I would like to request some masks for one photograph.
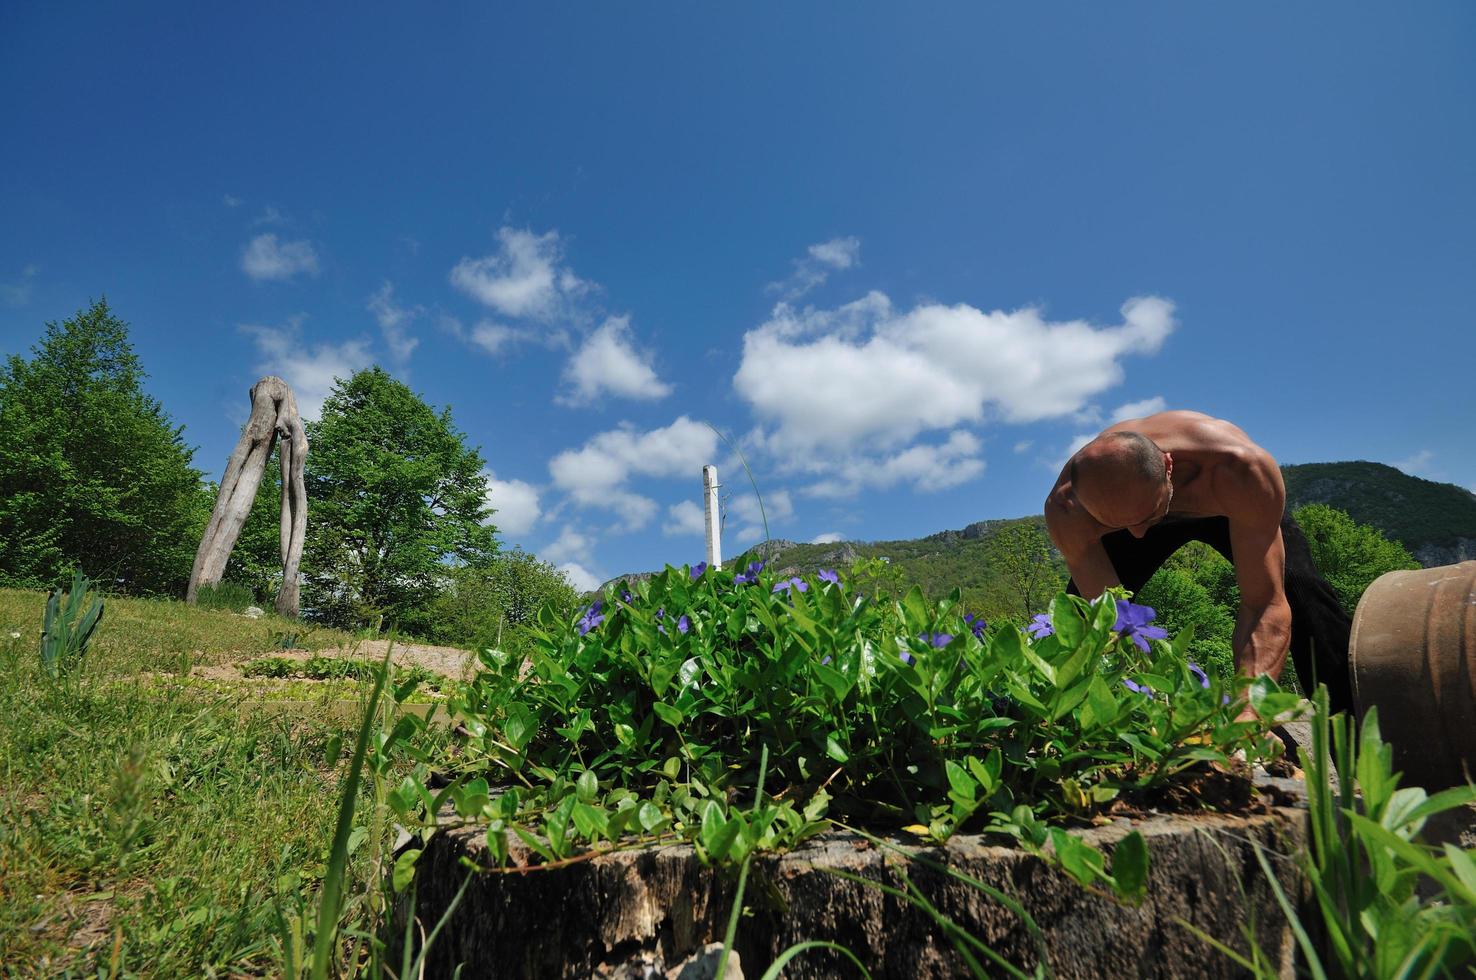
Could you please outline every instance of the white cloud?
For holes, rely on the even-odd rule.
[[[832,271],[845,270],[859,264],[860,240],[853,236],[836,238],[809,246],[805,257],[794,260],[794,270],[788,279],[768,284],[767,291],[780,294],[785,301],[792,301],[823,284]]]
[[[667,519],[663,527],[663,534],[667,536],[704,536],[706,532],[705,516],[702,507],[690,500],[683,500],[669,507],[667,511]]]
[[[595,539],[572,525],[562,528],[558,537],[540,552],[540,556],[543,560],[556,564],[577,559],[589,563],[595,543]]]
[[[633,346],[628,317],[609,317],[571,356],[564,373],[564,379],[572,389],[569,394],[560,397],[559,402],[571,405],[587,405],[604,393],[641,400],[657,400],[671,393],[671,386],[661,381],[650,365],[651,355],[638,353]]]
[[[1032,440],[1022,440],[1015,443],[1013,447],[1013,452],[1017,454],[1022,454],[1029,451],[1034,444]]]
[[[497,252],[478,258],[463,257],[450,273],[450,283],[506,317],[552,320],[565,312],[569,300],[585,292],[589,286],[562,263],[562,249],[557,231],[536,235],[530,231],[504,227],[498,230],[499,248]]]
[[[629,425],[594,436],[582,448],[560,452],[548,464],[555,485],[579,506],[613,511],[622,518],[624,531],[638,529],[654,518],[660,507],[653,501],[630,490],[626,483],[634,476],[662,478],[685,477],[700,487],[701,467],[713,458],[717,436],[706,426],[682,416],[666,427],[640,433]]]
[[[820,544],[837,543],[845,540],[844,535],[839,532],[825,532],[815,536],[809,543],[814,544]]]
[[[39,267],[34,264],[28,264],[21,271],[18,279],[14,282],[0,283],[0,295],[9,306],[18,307],[26,305],[29,301],[32,293],[33,281],[39,273]]]
[[[1124,404],[1113,410],[1111,414],[1111,420],[1113,424],[1131,419],[1141,418],[1164,411],[1166,407],[1166,400],[1161,396],[1156,396],[1143,400]]]
[[[292,241],[279,241],[274,233],[266,233],[254,237],[243,250],[241,264],[243,271],[255,281],[288,281],[300,274],[315,276],[319,273],[318,256],[312,244],[306,240]]]
[[[284,225],[288,223],[288,217],[278,207],[269,205],[250,223],[254,227],[266,225]]]
[[[421,306],[405,307],[396,304],[394,297],[394,288],[391,282],[385,281],[379,290],[370,297],[366,307],[375,317],[380,327],[386,344],[395,362],[401,364],[407,361],[419,342],[418,338],[410,335],[407,326],[425,313]]]
[[[237,208],[243,204],[242,199],[228,193],[222,196],[222,204],[228,208]]]
[[[1429,478],[1431,471],[1430,465],[1435,455],[1430,449],[1422,449],[1412,455],[1402,460],[1394,462],[1393,466],[1409,475]]]
[[[499,480],[491,470],[484,472],[488,482],[486,502],[495,511],[490,520],[504,536],[520,537],[528,533],[539,520],[541,513],[538,490],[532,485],[516,479]]]
[[[825,467],[809,467],[810,471],[822,474],[820,479],[806,487],[804,492],[813,496],[828,498],[844,498],[853,496],[863,489],[886,489],[902,484],[909,484],[919,492],[935,492],[961,485],[980,476],[985,471],[985,462],[978,456],[981,446],[977,437],[964,430],[955,430],[943,444],[917,444],[898,451],[874,457],[856,456],[831,461]]]
[[[302,316],[291,318],[287,327],[243,325],[239,329],[253,337],[261,357],[256,370],[282,377],[292,389],[303,419],[317,419],[336,379],[347,379],[358,370],[368,367],[374,360],[365,341],[356,339],[338,343],[309,344],[304,342],[301,329]]]
[[[469,342],[489,354],[496,355],[515,344],[530,339],[531,332],[488,321],[482,321],[475,325],[468,336]]]
[[[736,519],[738,526],[732,533],[737,540],[744,542],[763,538],[765,528],[764,523],[766,519],[771,537],[777,526],[792,522],[795,512],[790,493],[786,489],[763,494],[761,509],[759,498],[752,493],[736,496],[728,502],[728,516]]]
[[[951,428],[997,416],[1013,423],[1068,416],[1090,398],[1122,382],[1120,359],[1126,355],[1154,353],[1175,326],[1172,303],[1156,297],[1139,297],[1124,303],[1122,324],[1097,328],[1083,321],[1047,322],[1036,308],[986,313],[972,306],[928,304],[897,314],[886,296],[877,292],[833,311],[777,306],[769,321],[745,334],[743,359],[733,385],[761,419],[775,428],[763,440],[772,453],[799,459],[825,448],[838,456],[864,446],[890,448],[907,442],[924,431]]]
[[[577,591],[583,593],[593,592],[605,581],[586,569],[580,564],[573,562],[567,562],[557,566],[557,570],[567,578],[571,586]]]

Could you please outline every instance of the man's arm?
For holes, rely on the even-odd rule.
[[[1045,509],[1045,516],[1048,533],[1064,560],[1081,596],[1094,600],[1108,588],[1121,584],[1118,575],[1097,534],[1092,529],[1052,500],[1048,500]]]
[[[1290,644],[1291,614],[1284,590],[1284,547],[1280,525],[1285,506],[1285,491],[1278,468],[1268,454],[1260,453],[1245,466],[1229,476],[1223,499],[1235,500],[1234,514],[1229,515],[1231,547],[1241,600],[1232,641],[1236,672],[1253,677],[1264,673],[1278,679],[1286,659]]]

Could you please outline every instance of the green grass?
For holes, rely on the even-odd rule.
[[[256,620],[170,602],[108,598],[103,623],[83,663],[57,681],[40,671],[38,650],[43,594],[0,589],[0,973],[11,975],[95,974],[164,976],[277,975],[281,968],[271,944],[279,912],[311,903],[320,885],[338,810],[339,781],[347,764],[337,747],[352,738],[355,721],[324,713],[301,716],[242,711],[248,689],[220,691],[175,680],[193,664],[276,650],[283,631],[297,631],[299,645],[317,649],[346,642],[345,634],[303,628],[269,616]],[[350,866],[344,920],[363,923],[378,895],[380,875],[370,856],[379,853],[385,831],[361,840]],[[366,685],[349,681],[345,688],[363,700]]]

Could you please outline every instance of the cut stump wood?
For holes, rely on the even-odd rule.
[[[1253,851],[1259,844],[1294,902],[1305,888],[1293,861],[1283,859],[1305,847],[1305,810],[1279,807],[1258,816],[1163,816],[1084,831],[1082,837],[1107,852],[1132,829],[1143,832],[1152,854],[1148,895],[1142,906],[1130,907],[1085,890],[1040,858],[968,836],[955,837],[944,847],[900,846],[977,878],[1020,901],[1043,931],[1050,967],[1059,978],[1237,977],[1244,971],[1178,922],[1181,918],[1239,951],[1248,949],[1241,927],[1252,922],[1260,948],[1289,977],[1293,938]],[[459,963],[465,976],[523,978],[669,976],[723,935],[734,890],[734,875],[703,866],[689,845],[669,845],[617,852],[547,871],[478,874],[430,951],[429,975],[450,975]],[[1027,972],[1034,970],[1039,946],[1021,919],[983,892],[850,834],[832,832],[788,854],[759,857],[753,864],[736,942],[746,973],[757,975],[791,944],[823,938],[855,951],[876,978],[949,978],[969,975],[964,963],[926,913],[879,890],[826,872],[835,869],[902,888],[902,868],[941,912]],[[415,912],[423,924],[437,922],[468,872],[461,859],[487,862],[483,832],[467,829],[435,836],[418,862]],[[856,975],[854,968],[834,953],[814,949],[789,962],[783,975],[790,980]]]

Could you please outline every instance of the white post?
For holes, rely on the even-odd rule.
[[[717,473],[715,465],[704,465],[703,470],[704,498],[704,509],[708,565],[715,570],[721,568],[721,532],[718,491],[720,486],[717,479]]]

